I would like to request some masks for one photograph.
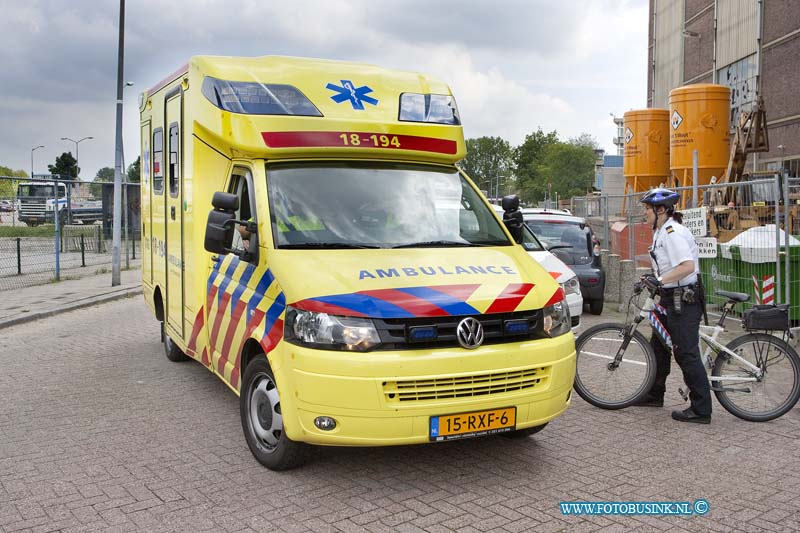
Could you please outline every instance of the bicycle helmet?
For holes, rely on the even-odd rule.
[[[641,198],[640,202],[654,206],[663,206],[669,209],[674,207],[680,199],[680,194],[665,188],[657,188],[649,191]]]

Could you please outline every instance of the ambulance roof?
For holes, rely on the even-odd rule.
[[[355,110],[352,101],[338,102],[332,98],[338,94],[344,94],[347,89],[345,82],[349,81],[356,92],[355,98],[361,96],[362,106],[369,111],[369,121],[397,120],[399,95],[403,93],[414,93],[452,95],[449,87],[443,82],[433,77],[420,73],[388,69],[365,63],[281,56],[241,57],[215,56],[193,56],[190,61],[204,75],[228,81],[253,82],[290,85],[300,90],[319,110],[326,118],[353,118]],[[372,100],[377,100],[377,104],[370,104]]]
[[[192,121],[210,135],[246,154],[258,154],[271,158],[360,156],[434,161],[452,163],[464,157],[466,150],[456,104],[449,87],[442,81],[420,73],[387,69],[366,63],[278,56],[246,57],[211,56],[193,56],[188,64],[163,80],[145,95],[148,99],[188,73],[187,85],[194,88],[191,105]]]

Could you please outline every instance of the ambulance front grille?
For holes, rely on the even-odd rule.
[[[440,316],[438,317],[423,317],[388,319],[373,319],[382,342],[377,350],[414,350],[456,347],[460,348],[456,335],[456,330],[459,323],[466,316]],[[490,345],[517,342],[546,337],[540,330],[542,321],[542,310],[527,310],[514,312],[477,315],[472,316],[483,325],[484,335],[483,345]],[[437,335],[434,340],[419,342],[412,342],[409,338],[409,330],[414,327],[432,327],[436,327]],[[506,320],[527,321],[529,329],[526,333],[516,334],[507,333],[503,326]]]
[[[383,383],[384,399],[389,403],[416,401],[439,400],[491,395],[530,389],[541,388],[547,385],[550,374],[550,366],[542,366],[513,371],[424,379],[388,381]]]

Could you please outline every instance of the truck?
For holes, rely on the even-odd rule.
[[[522,248],[522,217],[517,196],[504,197],[502,221],[473,182],[456,164],[467,154],[460,117],[450,87],[432,76],[351,62],[270,56],[253,58],[198,56],[140,96],[142,281],[144,300],[160,326],[165,356],[171,361],[194,360],[212,372],[239,398],[239,415],[246,443],[258,463],[277,471],[302,465],[312,446],[380,446],[431,443],[493,435],[524,437],[538,432],[570,406],[576,351],[564,289]]]
[[[71,193],[69,182],[64,182],[41,180],[33,180],[18,184],[17,195],[19,204],[18,219],[30,226],[35,226],[45,223],[54,223],[54,213],[58,213],[60,225],[77,224],[92,224],[103,219],[102,201],[98,200],[77,201]]]

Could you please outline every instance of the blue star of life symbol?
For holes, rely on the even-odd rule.
[[[330,97],[337,103],[341,103],[349,100],[354,110],[365,110],[364,106],[362,102],[374,105],[378,105],[378,100],[366,95],[374,90],[366,85],[356,88],[352,81],[348,80],[341,80],[342,86],[339,86],[332,83],[327,83],[326,88],[337,93]]]

